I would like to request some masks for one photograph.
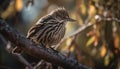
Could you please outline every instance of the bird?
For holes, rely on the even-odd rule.
[[[65,34],[66,29],[66,25],[68,22],[68,21],[72,22],[77,21],[71,18],[70,17],[68,12],[64,7],[60,7],[52,11],[48,14],[42,17],[37,21],[35,25],[32,26],[28,32],[26,37],[32,41],[33,42],[40,45],[41,46],[43,46],[49,48],[54,48],[63,38]],[[20,48],[17,47],[13,50],[15,51],[16,49],[16,53],[18,51],[19,53],[20,49]]]

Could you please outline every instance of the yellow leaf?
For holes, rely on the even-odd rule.
[[[103,57],[104,57],[107,51],[107,50],[104,44],[103,44],[100,50],[100,56]]]
[[[10,16],[15,14],[16,10],[15,12],[14,3],[15,2],[11,2],[8,7],[1,15],[2,18],[5,19]]]
[[[91,4],[88,12],[89,16],[94,16],[96,14],[96,10],[95,6],[92,5]]]
[[[97,46],[98,44],[98,36],[96,34],[95,37],[94,46]]]
[[[71,46],[70,51],[71,52],[73,52],[75,48],[75,46]]]
[[[68,38],[66,44],[68,46],[70,46],[72,41],[72,39],[70,38]]]
[[[84,16],[86,13],[86,9],[85,4],[82,3],[80,6],[81,10],[81,12]]]
[[[120,40],[119,36],[116,34],[114,36],[114,44],[115,48],[119,48],[119,44]]]
[[[16,0],[15,7],[17,11],[21,11],[23,8],[23,0]]]
[[[86,45],[87,47],[91,45],[95,40],[95,36],[93,36],[87,41]]]
[[[110,60],[108,55],[107,55],[104,60],[104,65],[107,66],[109,64]]]

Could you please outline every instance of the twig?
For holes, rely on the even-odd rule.
[[[75,32],[71,35],[69,36],[70,38],[76,36],[83,31],[88,28],[94,25],[94,24],[89,23],[85,25],[84,25],[81,27]]]
[[[40,46],[34,43],[27,39],[26,38],[25,36],[19,33],[16,33],[4,20],[0,19],[0,32],[6,37],[13,43],[17,46],[22,48],[26,53],[36,57],[40,59],[43,59],[54,64],[58,64],[57,65],[61,66],[66,69],[90,69],[90,68],[86,66],[79,63],[78,62],[78,61],[71,58],[67,58],[67,57],[58,52],[56,52],[50,49],[48,49],[42,46]]]
[[[58,45],[60,45],[68,38],[72,38],[72,42],[76,37],[76,36],[82,32],[86,29],[87,29],[95,24],[88,23],[86,24],[81,27],[71,35],[63,39]]]

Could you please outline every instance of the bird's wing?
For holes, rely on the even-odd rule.
[[[29,39],[35,35],[43,26],[43,25],[44,24],[41,23],[37,24],[31,27],[27,34],[27,38]]]

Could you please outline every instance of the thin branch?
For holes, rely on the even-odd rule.
[[[89,24],[86,24],[81,27],[75,32],[71,35],[69,36],[70,38],[76,36],[86,29],[87,29],[95,24],[87,23]]]
[[[40,46],[34,43],[27,39],[26,38],[25,36],[18,32],[16,32],[6,23],[7,22],[1,19],[0,20],[0,33],[2,33],[5,37],[9,38],[7,39],[9,40],[17,46],[22,48],[25,52],[26,53],[30,55],[34,56],[40,59],[43,59],[54,64],[56,64],[63,67],[63,68],[68,69],[92,69],[88,67],[79,63],[78,62],[78,61],[71,58],[67,58],[67,57],[58,52],[56,52],[50,49],[48,49],[42,46]]]
[[[69,36],[65,38],[59,43],[57,47],[63,43],[67,38],[72,38],[72,41],[75,40],[76,36],[85,30],[93,26],[95,24],[90,23],[86,23],[86,24],[79,28],[79,29]]]

